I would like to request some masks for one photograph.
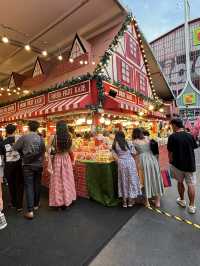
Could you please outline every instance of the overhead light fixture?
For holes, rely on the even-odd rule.
[[[28,45],[24,45],[26,46],[24,47],[26,51],[30,51],[31,49],[30,45],[26,44]]]
[[[83,60],[81,60],[80,63],[82,66],[84,64]]]
[[[161,108],[160,107],[159,112],[163,113],[165,111],[163,110],[165,109]]]
[[[139,114],[139,116],[143,116],[144,114],[144,112],[140,111]]]
[[[45,49],[43,52],[42,50],[42,54],[45,58],[48,54],[46,50]]]
[[[150,111],[153,111],[154,110],[154,106],[152,105],[150,105],[149,108]]]
[[[0,96],[2,96],[2,93],[0,93]]]
[[[1,91],[4,91],[5,90],[2,86],[1,89]]]
[[[10,92],[10,89],[8,87],[7,92]]]
[[[87,59],[86,61],[85,59],[84,64],[87,65],[88,63]]]
[[[61,54],[58,56],[58,60],[61,61],[63,60],[63,56]]]
[[[20,95],[20,92],[15,93],[18,95]]]
[[[29,94],[29,90],[23,90],[24,95],[25,94]]]
[[[74,61],[73,57],[72,59],[71,57],[69,60],[70,63],[73,63]]]
[[[11,96],[11,93],[9,91],[8,96]]]
[[[92,65],[95,65],[95,61],[92,61]]]
[[[15,94],[17,92],[15,88],[13,91]]]
[[[21,88],[19,87],[16,89],[19,91],[21,91]]]
[[[5,36],[2,37],[2,42],[6,44],[7,43],[9,43],[9,39]]]

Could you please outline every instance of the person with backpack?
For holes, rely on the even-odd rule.
[[[118,194],[120,198],[122,198],[123,202],[123,206],[124,208],[131,207],[135,204],[135,199],[142,194],[141,193],[139,178],[134,158],[133,159],[133,154],[134,152],[127,142],[125,138],[125,134],[121,131],[116,132],[116,133],[112,148],[112,151],[113,155],[117,162],[118,166]]]
[[[142,129],[136,127],[133,131],[132,137],[134,146],[137,152],[136,157],[138,157],[140,172],[142,173],[144,181],[145,201],[145,206],[150,206],[149,201],[149,199],[155,198],[155,205],[156,207],[160,207],[160,198],[163,194],[164,193],[164,189],[158,159],[158,154],[155,153],[158,148],[155,142],[152,142],[149,138],[145,138]]]
[[[28,219],[34,219],[34,211],[38,210],[40,201],[40,192],[41,180],[43,168],[43,163],[45,151],[45,145],[44,141],[42,137],[38,135],[38,129],[40,125],[38,121],[29,121],[28,125],[29,129],[29,132],[18,139],[18,140],[14,145],[15,150],[22,154],[22,163],[24,179],[24,186],[26,197],[27,208],[27,212],[25,213],[24,217]]]
[[[16,127],[16,126],[12,124],[8,124],[5,129],[6,131],[6,137],[1,144],[1,156],[3,156],[4,160],[4,176],[8,183],[8,185],[10,197],[12,207],[16,208],[17,212],[21,212],[23,208],[23,199],[24,185],[23,181],[22,164],[21,158],[19,152],[14,150],[14,145],[18,138],[20,138],[15,135]]]

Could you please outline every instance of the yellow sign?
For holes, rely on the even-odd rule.
[[[196,46],[200,45],[200,27],[199,27],[193,30],[193,42],[194,46]]]
[[[189,94],[184,94],[183,97],[183,101],[184,105],[191,105],[196,103],[196,97],[195,93],[187,93]]]

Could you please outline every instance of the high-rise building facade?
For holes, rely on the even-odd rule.
[[[189,43],[190,65],[190,74],[193,86],[190,88],[186,88],[186,81],[187,77],[186,68],[186,59],[185,36],[185,32],[184,23],[150,43],[153,50],[155,56],[160,65],[161,68],[176,99],[178,105],[180,109],[180,115],[184,118],[189,118],[193,120],[200,115],[200,18],[194,20],[189,22]]]

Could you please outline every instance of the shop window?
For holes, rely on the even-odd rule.
[[[122,81],[127,82],[125,83],[130,83],[130,70],[128,64],[126,64],[126,63],[122,61]]]
[[[132,82],[132,70],[130,66],[125,62],[121,60],[121,59],[117,57],[117,71],[118,79],[122,84],[130,86]]]
[[[141,91],[145,93],[146,93],[147,89],[147,81],[146,77],[145,77],[141,75],[140,76],[140,80],[139,78],[140,85],[141,86],[139,86]]]
[[[135,40],[129,35],[127,35],[126,42],[127,40],[127,45],[126,43],[127,49],[127,57],[132,60],[137,64],[140,65],[140,57],[139,46]]]

